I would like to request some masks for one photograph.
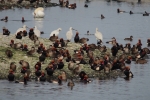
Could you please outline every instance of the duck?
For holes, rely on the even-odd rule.
[[[25,67],[25,68],[30,69],[30,66],[28,62],[23,60],[20,60],[19,63],[20,64]]]
[[[8,81],[14,81],[15,80],[15,76],[12,69],[10,69],[9,72],[8,76],[6,77],[8,77]]]
[[[101,19],[104,19],[105,18],[103,14],[101,14]]]
[[[31,50],[30,49],[27,53],[27,55],[33,55],[34,52],[35,54],[35,47],[32,47]]]
[[[63,69],[64,65],[64,62],[63,64],[62,59],[60,59],[58,60],[57,69]]]
[[[28,46],[25,44],[24,43],[22,50],[23,51],[28,51]]]
[[[150,39],[147,39],[147,45],[149,48],[150,44]]]
[[[76,3],[72,4],[71,4],[67,7],[70,9],[75,9],[76,7]]]
[[[71,87],[71,91],[73,89],[73,85],[74,87],[75,85],[72,78],[71,78],[69,82],[68,81],[67,86]]]
[[[79,34],[77,31],[76,34],[74,38],[74,42],[77,43],[78,43],[80,39]]]
[[[105,43],[110,44],[114,44],[112,45],[116,44],[116,38],[114,36],[111,41],[108,41]]]
[[[58,38],[59,37],[54,35],[56,34],[53,34],[53,36],[50,36],[49,40],[53,42],[57,40]]]
[[[71,62],[70,60],[68,64],[68,68],[71,72],[75,67],[75,61],[74,63],[71,59]]]
[[[145,11],[146,12],[142,15],[145,16],[150,16],[148,15],[150,14]]]
[[[26,31],[27,26],[25,25],[23,25],[23,27],[18,29],[15,34],[16,36],[18,32],[22,31],[23,33],[24,29]]]
[[[45,82],[46,80],[46,76],[44,71],[41,71],[40,82]]]
[[[87,3],[86,5],[85,3],[84,7],[88,7]]]
[[[21,36],[22,31],[21,31],[17,33],[16,38],[17,39],[22,39],[22,34]]]
[[[123,11],[118,8],[117,11],[119,13],[125,13],[127,11]]]
[[[88,42],[90,40],[87,38],[81,38],[80,40],[79,38],[79,43],[80,43],[84,44]]]
[[[15,49],[22,49],[23,48],[23,44],[19,43],[14,43],[14,40],[11,40],[10,44],[10,48],[11,47]]]
[[[10,35],[10,31],[4,27],[3,28],[3,35],[5,35],[9,36]]]
[[[93,35],[95,34],[90,34],[90,32],[88,30],[87,33],[84,35]]]
[[[125,74],[127,78],[132,77],[134,76],[132,72],[130,71],[130,67],[128,66],[126,66],[124,71],[124,75]]]
[[[8,16],[5,16],[5,18],[1,19],[0,20],[6,22],[8,21]]]
[[[8,49],[5,51],[5,55],[6,54],[8,58],[11,58],[13,55],[12,51]]]
[[[16,67],[17,67],[15,62],[11,62],[10,65],[10,69],[13,70],[14,73],[16,71]]]
[[[132,41],[133,40],[133,36],[130,36],[130,38],[126,38],[123,40],[127,40]]]
[[[131,10],[129,13],[130,15],[133,14],[134,14]]]

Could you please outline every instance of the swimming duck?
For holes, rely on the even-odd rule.
[[[47,81],[46,80],[46,76],[44,72],[45,71],[41,71],[40,81],[43,82]]]
[[[133,77],[134,76],[132,72],[130,71],[130,67],[128,66],[126,66],[124,72],[124,73],[126,76],[127,77]]]
[[[132,41],[133,40],[133,36],[130,36],[130,38],[126,38],[123,40],[127,40]]]
[[[12,51],[7,49],[5,52],[5,53],[9,59],[10,58],[14,55],[13,54]]]
[[[105,18],[103,14],[101,14],[101,19],[104,19]]]
[[[125,13],[127,11],[123,11],[118,8],[117,11],[119,13]]]
[[[132,12],[131,10],[129,13],[130,15],[134,13]]]
[[[150,16],[148,15],[150,14],[145,11],[146,12],[142,15],[145,16]]]
[[[85,3],[84,7],[88,7],[87,3],[86,5]]]
[[[1,19],[0,20],[3,21],[7,22],[8,20],[8,16],[5,16],[5,18]]]
[[[147,39],[147,45],[149,48],[150,44],[150,39]]]

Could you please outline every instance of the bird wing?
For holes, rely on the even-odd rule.
[[[95,35],[97,39],[99,39],[103,40],[103,37],[102,33],[98,32],[96,32]]]

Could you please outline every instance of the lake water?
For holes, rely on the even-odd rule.
[[[137,43],[138,39],[141,39],[144,48],[146,46],[146,42],[149,37],[150,39],[150,17],[145,15],[145,17],[141,14],[135,14],[131,15],[128,13],[117,14],[117,8],[124,10],[129,12],[131,10],[134,12],[144,12],[146,11],[150,13],[150,3],[140,3],[142,4],[135,3],[131,3],[121,2],[119,3],[114,1],[108,2],[101,0],[93,0],[88,4],[89,8],[84,8],[85,0],[68,0],[72,3],[76,3],[78,8],[74,9],[63,8],[59,7],[55,7],[45,8],[45,15],[44,19],[34,19],[32,15],[33,9],[21,9],[15,8],[15,10],[6,10],[0,12],[0,18],[8,16],[9,22],[0,22],[0,29],[4,26],[10,30],[14,34],[18,28],[23,26],[25,23],[28,27],[32,27],[36,26],[45,33],[40,37],[49,38],[50,32],[60,27],[62,30],[58,36],[66,39],[66,33],[69,29],[70,26],[78,30],[80,37],[89,37],[89,43],[96,43],[96,39],[94,35],[89,36],[83,35],[89,30],[91,34],[95,34],[96,26],[103,35],[103,43],[109,40],[113,37],[116,37],[118,43],[123,44],[123,45],[130,42],[122,40],[127,37],[133,36],[133,41],[129,43],[133,44]],[[107,80],[103,80],[93,79],[93,82],[88,84],[75,83],[73,90],[67,87],[67,82],[60,86],[56,84],[48,83],[42,83],[29,82],[27,86],[25,86],[22,84],[9,83],[7,80],[0,80],[0,100],[25,100],[29,99],[36,100],[44,99],[42,100],[50,99],[61,100],[59,99],[66,100],[74,100],[81,99],[92,100],[90,99],[99,100],[101,99],[106,100],[130,100],[128,99],[137,100],[149,100],[150,96],[150,89],[149,85],[150,81],[149,79],[150,75],[150,63],[142,65],[136,64],[135,65],[133,61],[131,65],[131,70],[135,77],[128,81],[124,80],[121,76],[116,79]],[[27,20],[31,20],[24,23],[17,21],[11,21],[14,20],[20,20],[23,16]],[[101,20],[100,16],[102,13],[106,18]],[[58,0],[52,0],[50,1],[58,3]],[[112,46],[107,44],[105,45],[110,47]],[[73,31],[74,36],[76,31]]]

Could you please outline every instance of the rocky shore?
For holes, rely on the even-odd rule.
[[[50,2],[47,3],[43,2],[35,3],[37,2],[32,3],[31,4],[29,0],[24,0],[20,3],[16,2],[19,0],[12,0],[12,2],[9,2],[4,0],[4,2],[1,2],[0,5],[0,10],[3,10],[12,9],[16,7],[19,8],[23,8],[27,9],[31,8],[44,7],[52,7],[59,6],[59,4]]]
[[[29,56],[26,51],[23,51],[18,49],[14,49],[9,46],[11,40],[14,40],[15,43],[20,43],[29,45],[28,46],[29,51],[32,48],[30,47],[34,47],[37,49],[38,47],[34,45],[34,42],[27,37],[29,36],[24,37],[20,40],[21,39],[16,39],[14,34],[9,34],[11,35],[7,36],[0,34],[0,41],[1,39],[0,46],[0,79],[7,79],[7,76],[9,72],[10,68],[10,64],[11,62],[15,62],[16,66],[17,66],[15,74],[16,79],[19,80],[23,75],[20,73],[21,71],[22,66],[19,63],[20,60],[23,60],[28,62],[30,66],[31,73],[30,78],[33,79],[35,78],[35,67],[34,69],[35,64],[39,61],[39,57],[41,55],[36,52],[33,55]],[[110,78],[115,78],[121,75],[121,76],[123,75],[124,76],[123,72],[119,70],[112,70],[109,74],[105,74],[103,70],[99,71],[92,70],[89,64],[80,64],[81,68],[82,66],[81,70],[86,72],[89,77],[92,78],[97,77],[101,79]],[[62,72],[66,72],[67,79],[72,77],[76,78],[80,78],[79,77],[73,74],[68,68],[68,61],[67,63],[64,57],[63,61],[65,65],[63,69],[59,70],[56,69],[54,72],[53,77],[54,78],[56,79],[60,73],[61,74]],[[81,46],[81,44],[77,43],[73,43],[69,42],[67,45],[66,49],[72,54],[74,53],[74,50],[78,50]],[[94,57],[98,57],[102,58],[105,54],[107,54],[111,55],[110,50],[108,47],[107,50],[105,53],[100,52],[98,49],[94,50]],[[52,42],[48,39],[43,38],[39,38],[39,41],[47,48],[49,48],[49,45],[52,45],[53,42]],[[41,70],[46,72],[45,69],[48,65],[52,59],[52,58],[48,57],[50,58],[46,58],[46,59],[42,65]],[[11,50],[13,53],[13,57],[9,59],[5,53],[6,50]],[[88,61],[89,59],[85,53],[84,57],[85,61],[89,62]],[[124,53],[120,51],[119,51],[117,55],[119,56],[120,55]]]

